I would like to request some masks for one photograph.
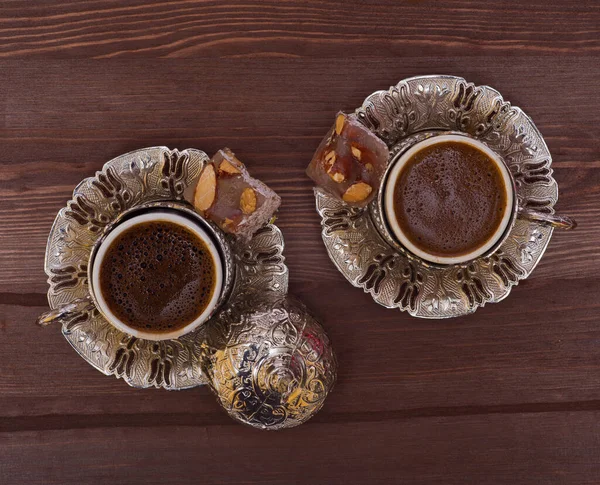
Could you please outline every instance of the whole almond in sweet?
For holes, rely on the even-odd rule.
[[[251,188],[246,188],[242,193],[240,199],[240,208],[244,214],[249,215],[253,213],[256,209],[257,203],[257,199],[255,191]]]
[[[355,147],[352,147],[351,150],[354,157],[355,158],[360,161],[362,155],[361,150]]]
[[[340,135],[343,129],[343,128],[345,121],[346,116],[342,113],[341,113],[337,115],[335,123],[335,131],[337,135]]]
[[[324,164],[328,175],[336,182],[339,183],[343,182],[345,178],[343,174],[339,172],[334,171],[333,168],[337,158],[337,153],[333,150],[327,153],[324,158],[325,162]]]
[[[370,185],[366,183],[361,181],[354,184],[348,188],[342,197],[344,201],[354,203],[362,202],[370,195],[373,189]]]
[[[203,212],[209,209],[214,203],[216,195],[216,175],[214,165],[210,163],[206,165],[201,174],[195,189],[194,196],[194,206],[196,210]]]
[[[239,169],[230,162],[225,159],[220,163],[219,168],[219,173],[221,174],[226,173],[224,174],[235,175],[242,173]]]
[[[345,179],[344,175],[342,173],[338,172],[334,172],[330,170],[328,171],[328,175],[337,183],[342,183]]]
[[[324,164],[325,168],[329,171],[335,162],[337,158],[336,151],[332,150],[325,155],[324,160]]]

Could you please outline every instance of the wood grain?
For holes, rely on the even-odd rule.
[[[202,426],[172,425],[167,432],[150,421],[146,427],[107,427],[75,430],[29,431],[8,435],[4,447],[2,471],[9,476],[19,476],[23,483],[42,485],[61,485],[65,483],[110,483],[118,476],[122,483],[232,484],[249,483],[289,484],[406,483],[421,485],[463,485],[467,483],[489,483],[508,485],[527,483],[576,483],[582,485],[596,484],[600,466],[596,453],[581,451],[597,449],[600,444],[597,434],[586,431],[596,427],[600,412],[585,411],[577,413],[544,413],[466,416],[426,419],[407,419],[397,418],[345,423],[310,423],[292,431],[265,434],[240,426]],[[189,472],[192,463],[196,465],[197,474],[192,476]]]
[[[213,2],[181,0],[149,1],[26,1],[0,2],[0,322],[0,484],[204,483],[335,484],[393,483],[414,484],[593,484],[600,474],[597,425],[600,414],[600,328],[598,324],[600,277],[600,188],[599,95],[600,5],[596,2],[540,1],[346,1]],[[47,235],[57,211],[67,202],[75,185],[120,153],[155,144],[213,151],[228,145],[284,199],[278,222],[284,233],[291,288],[319,316],[332,339],[340,362],[338,383],[322,411],[303,427],[278,433],[263,433],[234,424],[221,410],[207,388],[178,392],[130,389],[123,381],[105,377],[81,360],[55,328],[37,328],[32,322],[46,307],[43,259]],[[423,321],[378,306],[344,280],[327,257],[305,167],[337,110],[356,108],[368,94],[410,76],[435,73],[460,75],[475,83],[491,85],[534,118],[553,155],[554,175],[561,189],[557,209],[575,217],[581,225],[572,233],[556,233],[536,270],[501,303],[487,306],[470,316],[448,321]]]
[[[600,5],[595,2],[572,2],[557,0],[538,0],[521,3],[508,0],[480,3],[463,0],[380,1],[348,0],[343,2],[316,0],[302,1],[245,1],[231,2],[182,0],[150,2],[139,0],[126,2],[110,1],[49,2],[42,0],[23,0],[19,2],[5,2],[0,10],[0,16],[5,19],[0,28],[0,56],[107,57],[317,57],[360,56],[372,57],[442,55],[480,55],[484,52],[526,54],[551,54],[596,53],[600,48]]]

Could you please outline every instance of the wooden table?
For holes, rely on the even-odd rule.
[[[597,484],[600,480],[600,204],[599,110],[600,48],[600,2],[547,0],[478,2],[465,0],[241,1],[64,1],[22,0],[0,4],[0,426],[0,484],[299,484]],[[200,148],[210,153],[227,144],[284,199],[279,221],[285,237],[292,292],[301,297],[323,321],[339,357],[339,382],[320,413],[309,423],[293,430],[266,434],[230,421],[206,388],[177,392],[130,389],[123,381],[103,376],[77,356],[56,328],[37,328],[34,318],[47,308],[43,255],[50,225],[76,184],[118,154],[149,145]],[[371,298],[345,281],[325,254],[306,165],[337,110],[355,108],[372,91],[389,87],[405,77],[431,73],[460,75],[475,83],[491,85],[533,117],[554,156],[554,174],[561,188],[558,209],[577,218],[581,226],[573,233],[556,233],[538,268],[501,303],[487,306],[471,316],[447,321],[424,321],[374,305]]]

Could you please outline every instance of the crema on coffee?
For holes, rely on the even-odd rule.
[[[122,233],[111,243],[101,263],[100,272],[100,290],[109,308],[120,320],[131,328],[154,333],[172,332],[185,327],[199,317],[211,301],[216,284],[215,263],[204,241],[183,226],[167,221],[152,221],[135,225]]]
[[[413,154],[403,167],[395,182],[393,199],[395,216],[402,231],[412,244],[426,253],[437,256],[454,257],[465,255],[477,250],[492,238],[501,224],[506,211],[511,209],[507,205],[508,194],[504,179],[495,161],[488,155],[471,144],[450,140],[427,146]]]

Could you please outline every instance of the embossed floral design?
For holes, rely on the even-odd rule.
[[[61,263],[73,256],[73,251],[80,250],[89,251],[93,245],[93,240],[87,236],[85,232],[79,232],[74,230],[70,225],[67,225],[59,228],[59,235],[56,244],[56,250],[55,254]]]
[[[293,300],[280,299],[267,303],[260,304],[242,315],[239,323],[230,325],[227,337],[218,347],[211,347],[203,354],[209,357],[204,363],[205,371],[212,377],[211,386],[225,409],[233,418],[256,427],[274,429],[295,426],[307,420],[320,409],[335,380],[336,362],[328,338],[318,323],[307,314],[303,306]]]
[[[101,335],[107,331],[96,332],[91,330],[86,330],[83,328],[76,330],[81,330],[78,334],[78,341],[89,349],[90,353],[98,359],[108,358],[110,345],[104,335]],[[88,318],[98,318],[98,314],[94,315]],[[71,327],[70,331],[74,331],[76,327]],[[93,311],[97,313],[96,309]]]
[[[128,188],[117,174],[113,167],[109,167],[105,172],[98,173],[96,178],[90,183],[97,188],[108,203],[108,206],[115,212],[122,212],[132,206],[133,198],[132,191]]]
[[[333,246],[336,251],[342,252],[348,256],[343,260],[349,271],[359,270],[362,265],[362,261],[365,261],[370,253],[371,253],[373,248],[366,244],[363,239],[354,241],[349,239],[338,237]]]
[[[182,199],[186,185],[184,184],[187,174],[187,165],[189,158],[188,153],[181,153],[175,149],[171,152],[164,152],[164,157],[162,171],[162,177],[159,184],[165,189],[168,189],[171,197],[176,200]]]
[[[297,342],[299,333],[298,329],[295,325],[290,314],[279,309],[275,309],[272,311],[271,318],[274,323],[268,334],[273,345],[278,346],[293,346]]]
[[[311,361],[319,361],[322,357],[326,350],[326,343],[324,342],[321,334],[316,332],[311,329],[307,329],[305,328],[303,332],[302,337],[301,343],[302,349],[307,357]]]
[[[526,156],[533,156],[538,150],[537,146],[535,146],[532,137],[526,131],[523,125],[516,126],[513,126],[513,128],[509,135],[509,140],[511,145],[505,154],[509,156],[515,153],[519,153]]]
[[[550,166],[550,160],[546,158],[541,160],[535,160],[537,159],[523,161],[521,164],[511,164],[511,168],[515,181],[515,183],[518,187],[524,184],[533,184],[538,183],[551,184],[552,180],[551,176],[552,172]]]
[[[440,102],[442,102],[448,93],[448,89],[437,84],[425,83],[427,84],[418,84],[417,88],[414,93],[415,97],[423,104],[425,111],[423,117],[428,119],[433,111],[434,113]]]
[[[146,154],[142,154],[139,158],[133,158],[129,164],[128,170],[124,170],[122,176],[125,178],[129,178],[137,180],[140,185],[139,191],[136,195],[140,197],[148,191],[148,178],[157,163],[157,159],[156,161]]]
[[[423,283],[423,275],[417,268],[415,264],[406,260],[402,260],[405,261],[405,266],[402,272],[402,282],[393,301],[398,305],[400,309],[408,309],[415,311],[417,307],[417,298],[421,291],[421,287]]]
[[[452,101],[452,107],[448,111],[448,116],[451,122],[455,123],[455,128],[459,130],[465,131],[470,121],[470,116],[475,106],[476,101],[480,97],[482,93],[481,89],[476,87],[472,83],[458,82],[458,89]]]
[[[548,197],[549,198],[529,198],[521,201],[519,205],[524,209],[532,209],[535,211],[545,213],[553,213],[553,207],[554,203],[552,198]]]
[[[110,223],[110,219],[108,215],[104,213],[91,202],[81,195],[77,195],[68,203],[66,213],[64,214],[83,226],[87,226],[92,233],[97,233]]]
[[[510,102],[506,102],[501,99],[495,99],[493,103],[493,107],[487,116],[483,117],[477,125],[476,124],[474,135],[487,141],[496,144],[500,142],[501,138],[500,134],[506,124],[511,122],[509,121],[516,116],[516,112],[512,107]]]
[[[446,289],[446,285],[441,281],[442,275],[441,273],[433,276],[434,286],[429,297],[423,300],[423,305],[428,312],[443,315],[448,312],[454,312],[458,307],[461,302],[460,298]]]
[[[451,296],[446,294],[440,295],[434,295],[429,298],[423,300],[423,304],[426,309],[430,312],[434,313],[438,313],[442,315],[448,312],[452,312],[457,309],[457,308],[460,303],[460,299]]]
[[[71,289],[85,285],[87,285],[87,263],[82,263],[76,266],[70,265],[63,267],[50,269],[51,275],[49,280],[55,291],[60,291],[66,289]]]
[[[177,375],[180,377],[185,377],[189,379],[193,379],[200,371],[196,361],[191,359],[187,359],[181,364],[180,369]]]
[[[188,379],[194,379],[201,374],[200,362],[201,358],[200,353],[196,351],[194,342],[187,339],[179,339],[182,345],[179,351],[179,358],[175,359],[175,363],[173,371],[177,373],[177,377],[184,377]],[[181,362],[177,365],[180,360]]]
[[[84,324],[91,318],[96,318],[99,314],[98,310],[94,307],[89,309],[87,308],[81,311],[71,313],[64,318],[63,323],[63,331],[66,333],[70,333],[80,328]]]
[[[260,271],[264,266],[273,264],[276,265],[281,262],[281,255],[278,248],[270,248],[267,250],[256,253],[250,250],[245,251],[240,258],[250,271],[255,272]]]
[[[499,277],[500,277],[504,285],[507,286],[517,283],[518,281],[524,274],[523,270],[516,265],[504,252],[502,249],[499,249],[486,259],[491,265],[493,272]]]
[[[358,281],[359,284],[363,285],[366,291],[371,291],[378,295],[382,282],[387,275],[389,271],[393,270],[396,262],[393,254],[380,253],[374,256],[374,261],[366,269]]]
[[[520,243],[518,247],[521,256],[521,260],[524,264],[533,261],[534,255],[539,248],[540,244],[544,237],[544,234],[536,226],[529,234],[529,236],[525,242]]]
[[[174,363],[181,343],[178,340],[157,341],[151,344],[150,350],[154,357],[151,361],[150,366],[150,374],[148,378],[148,382],[158,387],[165,386],[170,388],[171,382],[171,372],[174,367]]]
[[[381,91],[373,94],[373,99],[367,98],[362,107],[355,111],[359,120],[368,127],[389,145],[393,144],[401,137],[406,135],[410,130],[410,125],[416,123],[417,119],[417,111],[413,108],[411,99],[409,86],[400,82],[398,85],[391,88],[387,91]],[[381,123],[382,117],[392,122],[388,124]],[[375,108],[375,98],[377,106]]]
[[[448,94],[448,89],[437,84],[432,84],[428,83],[426,84],[418,84],[415,92],[415,96],[423,102],[427,103],[434,110],[439,101],[443,100],[443,98]]]
[[[275,292],[287,292],[287,268],[284,263],[285,259],[282,253],[284,244],[273,244],[274,240],[282,241],[279,231],[273,225],[268,225],[257,231],[249,243],[239,242],[235,245],[234,252],[238,267],[243,269],[243,274],[238,274],[236,279],[243,282],[247,286],[246,293],[250,293],[255,291],[251,286],[256,286],[256,291],[262,291],[267,288]],[[261,284],[257,285],[258,280]]]
[[[324,209],[322,214],[326,222],[324,229],[328,235],[332,234],[339,231],[345,231],[356,228],[356,224],[361,222],[365,209],[361,208],[347,206],[343,206],[333,209]]]
[[[467,297],[470,307],[483,305],[486,302],[490,301],[493,297],[481,278],[479,277],[479,273],[474,263],[472,263],[458,270],[456,274],[456,278],[461,288]]]
[[[120,344],[112,360],[108,366],[108,371],[119,377],[126,377],[131,380],[133,376],[134,361],[135,362],[137,355],[137,346],[138,340],[137,338],[123,333]]]

